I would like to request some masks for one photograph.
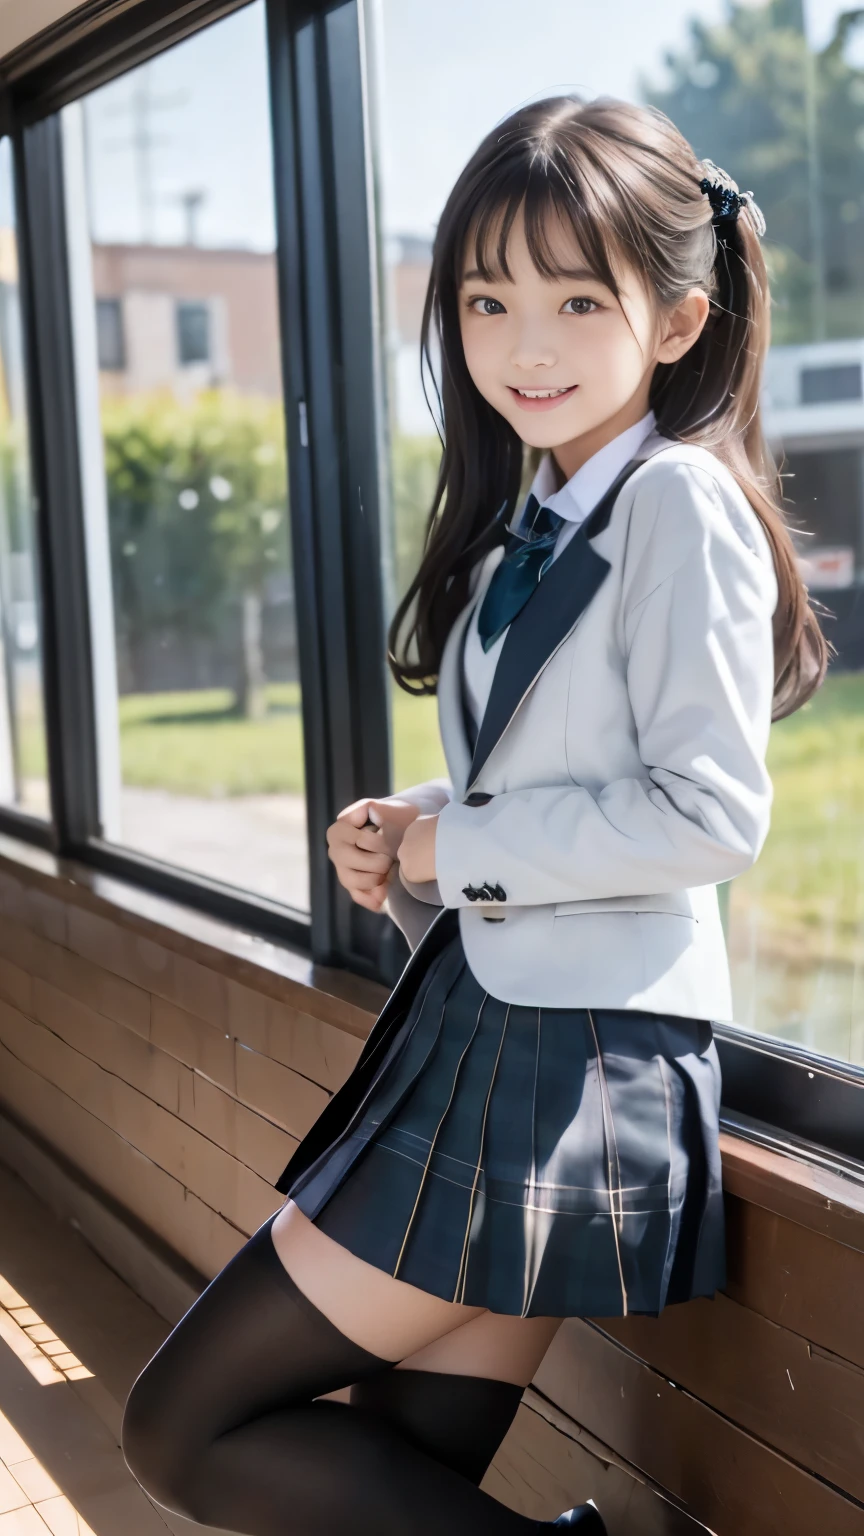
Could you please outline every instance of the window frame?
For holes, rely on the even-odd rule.
[[[213,321],[210,306],[206,300],[193,300],[185,298],[174,300],[175,339],[176,343],[176,365],[178,369],[211,364],[213,348]],[[201,356],[188,357],[183,355],[191,336],[194,340],[194,326],[190,327],[190,318],[194,314],[196,324],[199,319],[203,319],[202,335],[206,344]]]
[[[123,373],[128,367],[123,301],[121,297],[96,297],[97,323],[97,364],[100,372]],[[112,317],[110,329],[112,342],[116,344],[116,350],[111,361],[106,361],[103,343],[106,339],[106,330],[104,318],[109,312]],[[104,320],[100,324],[100,314]]]
[[[366,193],[369,178],[361,35],[356,0],[335,4],[266,0],[282,357],[303,719],[311,914],[106,843],[99,835],[96,732],[62,178],[60,108],[246,5],[242,0],[138,0],[118,13],[116,0],[93,0],[5,58],[2,107],[15,159],[33,477],[37,504],[52,826],[0,808],[0,828],[227,920],[309,950],[314,961],[345,966],[372,979],[394,980],[407,955],[404,939],[389,919],[362,911],[338,885],[327,855],[326,830],[340,808],[373,784],[389,791],[388,721],[378,539],[380,472],[377,444],[380,387],[371,240]]]
[[[11,147],[16,250],[18,261],[24,375],[31,495],[33,499],[35,560],[34,580],[40,630],[41,688],[46,750],[46,770],[49,794],[49,811],[47,817],[38,816],[12,804],[0,804],[0,833],[7,832],[49,850],[54,847],[52,771],[48,719],[50,708],[46,680],[45,655],[49,642],[46,625],[50,626],[50,617],[45,599],[45,578],[39,492],[34,452],[36,425],[33,418],[34,403],[31,381],[27,286],[28,276],[22,253],[22,224],[21,191],[18,172],[19,162],[13,131],[14,126],[6,93],[0,90],[0,136],[9,138]]]
[[[13,138],[34,485],[38,502],[46,713],[54,826],[0,808],[1,828],[194,907],[307,949],[315,960],[392,983],[408,953],[395,925],[350,903],[327,857],[325,832],[341,806],[369,791],[390,788],[389,685],[384,658],[385,630],[380,516],[386,492],[383,476],[383,381],[362,0],[266,0],[277,230],[277,269],[303,719],[311,909],[308,920],[284,907],[100,842],[97,817],[95,731],[61,171],[59,108],[250,2],[246,0],[141,0],[118,9],[116,0],[94,0],[5,59],[0,121]],[[724,1080],[722,1125],[734,1133],[800,1154],[806,1144],[829,1150],[837,1166],[864,1164],[864,1070],[731,1024],[713,1024]]]

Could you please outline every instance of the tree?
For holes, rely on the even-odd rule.
[[[156,631],[170,629],[189,640],[203,634],[214,641],[232,628],[232,610],[241,609],[235,688],[238,711],[251,716],[264,710],[261,620],[263,594],[268,575],[289,565],[284,419],[280,403],[245,399],[225,391],[202,393],[192,405],[180,404],[166,394],[103,403],[103,424],[108,488],[110,536],[118,642],[129,655],[131,676],[136,677],[136,654]]]
[[[731,2],[725,22],[717,27],[691,20],[687,46],[664,57],[669,79],[665,85],[642,79],[643,98],[664,111],[691,142],[696,152],[723,166],[743,189],[751,187],[767,221],[766,247],[775,298],[774,342],[788,342],[864,333],[864,71],[849,61],[848,46],[854,30],[864,19],[864,9],[849,10],[839,17],[832,39],[821,52],[808,48],[800,0],[772,0],[756,6]]]

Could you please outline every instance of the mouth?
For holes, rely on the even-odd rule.
[[[540,411],[553,409],[569,398],[575,393],[579,386],[575,385],[567,387],[551,389],[522,389],[508,386],[508,390],[515,402],[521,409],[529,411]]]

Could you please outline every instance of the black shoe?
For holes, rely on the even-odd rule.
[[[607,1536],[606,1526],[592,1500],[587,1503],[577,1506],[563,1514],[551,1523],[553,1529],[576,1533],[580,1536]]]

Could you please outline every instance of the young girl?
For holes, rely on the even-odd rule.
[[[306,1137],[277,1185],[288,1199],[212,1283],[136,1382],[126,1408],[124,1446],[131,1469],[158,1502],[195,1520],[255,1536],[526,1536],[547,1527],[507,1509],[477,1487],[563,1317],[656,1313],[724,1285],[724,1240],[718,1132],[720,1075],[711,1022],[733,1017],[716,888],[754,862],[768,832],[771,787],[764,762],[770,722],[802,704],[823,678],[827,650],[800,580],[759,425],[758,393],[769,328],[759,209],[654,110],[564,96],[519,110],[483,142],[450,194],[435,241],[423,346],[438,343],[445,451],[423,561],[392,627],[390,665],[404,688],[437,694],[449,779],[346,808],[328,834],[339,880],[364,907],[389,909],[416,948],[350,1079]],[[552,1523],[595,1536],[605,1527],[589,1502]],[[542,454],[527,501],[521,495],[525,446]],[[351,1403],[312,1400],[350,1385]]]

